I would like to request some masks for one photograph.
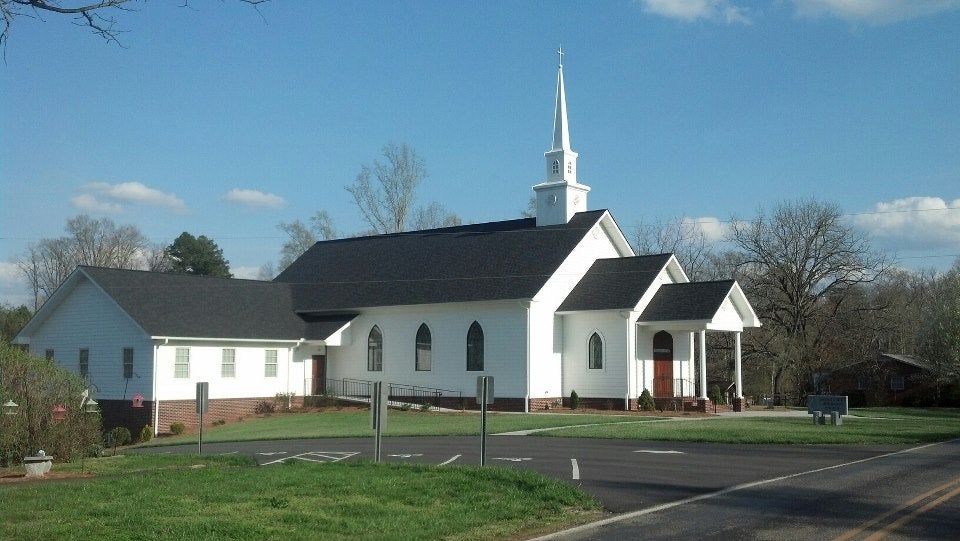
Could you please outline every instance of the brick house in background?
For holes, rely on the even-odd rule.
[[[850,405],[855,407],[868,406],[917,405],[924,399],[921,395],[931,388],[932,369],[927,362],[912,356],[886,353],[878,355],[875,360],[859,362],[831,372],[826,378],[830,392],[849,396]]]

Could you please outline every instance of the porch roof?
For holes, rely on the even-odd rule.
[[[706,329],[731,330],[748,327],[760,327],[760,322],[738,284],[733,280],[665,284],[660,287],[649,303],[643,310],[637,321],[642,323],[665,322],[676,323],[685,322],[696,323]]]

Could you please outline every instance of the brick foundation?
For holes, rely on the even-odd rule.
[[[256,407],[261,402],[276,404],[276,397],[209,399],[208,404],[208,410],[204,415],[204,424],[208,425],[220,420],[227,421],[235,421],[243,417],[254,415]],[[199,416],[196,412],[196,400],[169,400],[160,402],[158,431],[162,433],[168,432],[172,423],[179,422],[192,429],[196,428],[199,424]],[[303,398],[298,396],[291,399],[292,408],[297,409],[303,407]],[[284,411],[279,406],[276,411]]]

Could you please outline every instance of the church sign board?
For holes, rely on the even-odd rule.
[[[832,412],[838,412],[839,415],[849,415],[848,402],[848,397],[845,395],[808,395],[807,404],[808,402],[808,413],[812,414],[815,412],[827,413]]]

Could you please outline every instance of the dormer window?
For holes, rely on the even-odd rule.
[[[560,172],[560,164],[559,160],[554,160],[552,167],[552,170],[553,174],[559,174]]]

